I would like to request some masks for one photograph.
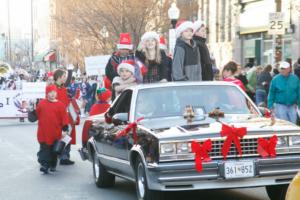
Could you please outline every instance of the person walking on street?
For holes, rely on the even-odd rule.
[[[50,85],[46,87],[46,99],[41,100],[38,104],[36,110],[36,114],[38,121],[37,139],[40,145],[40,149],[37,155],[38,157],[38,162],[41,164],[40,171],[47,174],[49,169],[53,172],[56,170],[57,160],[57,154],[53,151],[54,143],[59,140],[60,140],[62,136],[66,135],[68,131],[68,116],[65,107],[62,102],[61,102],[56,99],[57,95],[57,87],[54,85]]]
[[[172,68],[172,76],[174,81],[202,81],[202,73],[200,59],[201,61],[199,49],[196,44],[193,40],[193,30],[194,24],[190,21],[186,21],[182,20],[177,22],[176,27],[176,39],[177,37],[174,53]]]
[[[268,108],[274,111],[275,116],[280,119],[284,119],[293,123],[296,123],[297,119],[297,104],[300,108],[300,84],[299,80],[297,76],[291,73],[291,67],[289,63],[284,61],[280,61],[279,66],[280,74],[276,75],[271,82],[268,98]]]
[[[258,105],[263,102],[265,106],[267,103],[267,98],[269,90],[271,80],[272,80],[271,72],[272,70],[272,66],[270,65],[268,65],[264,67],[262,72],[259,75],[258,73],[256,84],[256,93],[255,98],[256,96],[256,104]]]
[[[53,76],[57,90],[57,100],[63,103],[64,106],[66,111],[67,111],[70,104],[70,98],[68,97],[67,90],[66,86],[68,86],[70,82],[72,75],[72,70],[68,70],[68,77],[67,79],[67,74],[65,70],[59,69],[55,70],[55,71]],[[70,134],[72,139],[70,145],[70,143],[66,146],[63,152],[60,156],[60,164],[63,165],[70,165],[74,164],[74,161],[71,161],[70,158],[71,144],[77,144],[76,143],[76,132],[75,127],[76,123],[69,114],[69,123],[71,126]]]
[[[160,49],[159,42],[159,36],[156,32],[150,31],[152,32],[145,32],[141,38],[141,43],[138,49],[135,54],[136,59],[138,64],[140,61],[142,66],[140,66],[143,79],[143,83],[168,82],[167,81],[167,69],[168,61],[166,55],[162,53]]]
[[[295,62],[293,66],[294,72],[294,74],[298,76],[299,79],[300,77],[300,59],[299,57],[296,63]]]
[[[202,80],[205,81],[212,81],[214,76],[213,72],[212,63],[212,59],[211,61],[210,54],[208,48],[206,44],[206,26],[204,22],[200,20],[196,21],[195,21],[193,25],[194,25],[193,30],[194,28],[194,34],[193,38],[196,43],[196,44],[199,49],[199,51],[201,56],[200,63],[201,61],[202,73]]]

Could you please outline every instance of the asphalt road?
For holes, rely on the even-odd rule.
[[[82,125],[77,127],[77,145],[72,146],[71,158],[76,162],[74,166],[62,166],[58,165],[57,172],[46,175],[40,174],[36,156],[39,146],[36,137],[36,124],[26,122],[22,124],[16,120],[6,120],[0,119],[0,155],[1,159],[0,166],[0,200],[58,200],[136,200],[134,183],[121,179],[117,179],[115,187],[107,189],[100,189],[96,187],[93,181],[92,170],[92,165],[87,161],[82,161],[77,151],[80,147],[81,142],[80,138]],[[188,192],[177,192],[167,193],[168,199],[177,200],[263,200],[269,200],[263,187],[257,188],[226,190],[215,190]]]

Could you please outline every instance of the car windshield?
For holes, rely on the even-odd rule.
[[[218,108],[226,114],[257,114],[257,112],[253,106],[241,91],[237,87],[228,85],[199,85],[193,86],[188,85],[184,86],[179,86],[155,88],[148,88],[139,90],[136,103],[135,116],[136,119],[140,117],[149,118],[154,118],[178,116],[182,116],[187,106],[191,105],[195,113],[207,114],[216,108]]]

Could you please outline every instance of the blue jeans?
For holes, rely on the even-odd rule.
[[[288,105],[278,104],[276,103],[274,107],[275,116],[280,119],[286,120],[291,122],[295,124],[296,124],[297,118],[296,106],[294,105]]]
[[[257,88],[255,97],[256,99],[256,105],[258,105],[262,102],[266,103],[267,94],[265,90],[259,89],[258,90]]]

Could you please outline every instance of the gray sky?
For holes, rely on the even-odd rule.
[[[7,32],[8,26],[7,3],[8,1],[10,4],[10,15],[11,31],[12,35],[18,34],[25,35],[23,34],[29,35],[31,31],[30,24],[30,1],[32,0],[0,0],[0,33]]]

